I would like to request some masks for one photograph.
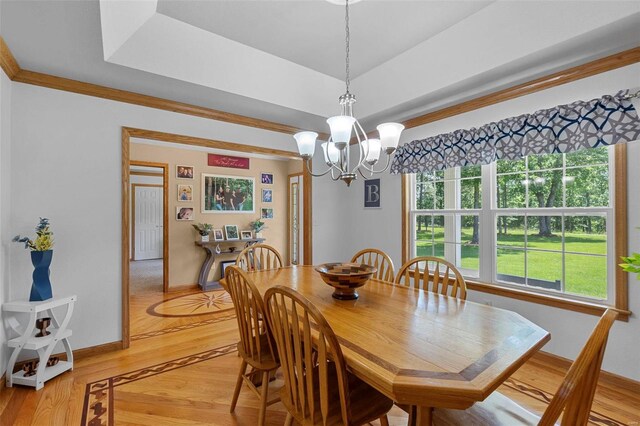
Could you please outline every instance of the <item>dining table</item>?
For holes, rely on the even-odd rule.
[[[296,290],[320,310],[336,334],[349,370],[361,379],[400,405],[409,408],[409,424],[422,426],[432,425],[433,408],[465,409],[486,398],[551,338],[548,332],[515,312],[411,287],[371,279],[358,290],[359,296],[356,300],[338,300],[332,297],[334,288],[324,283],[319,273],[311,266],[292,266],[271,270],[248,272],[249,277],[262,295],[271,287],[282,286]]]

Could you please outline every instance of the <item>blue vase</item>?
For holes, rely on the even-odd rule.
[[[49,268],[52,260],[53,250],[49,250],[45,251],[31,251],[31,259],[34,267],[34,271],[32,276],[33,280],[29,301],[44,301],[52,298],[52,292],[51,283],[49,277],[50,273]]]

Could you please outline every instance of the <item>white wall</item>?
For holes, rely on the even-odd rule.
[[[39,216],[50,217],[56,241],[51,273],[54,295],[78,294],[78,300],[70,328],[74,329],[71,342],[74,349],[121,340],[121,126],[128,126],[295,151],[295,141],[289,135],[163,111],[18,83],[12,83],[11,110],[11,144],[12,182],[10,194],[12,202],[10,221],[11,234],[32,234]],[[13,299],[28,298],[32,269],[28,253],[14,243],[10,248],[10,294]]]
[[[0,71],[0,305],[11,298],[9,284],[10,271],[9,250],[12,236],[9,223],[11,199],[10,192],[11,175],[10,171],[11,159],[11,107],[12,83],[4,73]],[[6,339],[5,329],[0,320],[0,376],[5,372],[8,357],[5,345]]]
[[[340,223],[341,228],[333,233],[344,243],[340,250],[341,259],[346,259],[352,253],[364,247],[376,247],[387,251],[391,256],[397,269],[401,263],[401,186],[399,176],[384,174],[382,180],[382,208],[378,210],[363,209],[363,180],[356,181],[346,195],[341,189],[336,189],[331,200],[331,189],[343,184],[314,180],[314,191],[324,193],[326,210],[338,208],[346,219]],[[568,84],[408,130],[403,133],[402,143],[464,128],[476,127],[485,123],[581,99],[587,100],[605,94],[611,94],[620,89],[640,87],[640,63],[629,66]],[[543,350],[574,360],[597,320],[597,317],[507,298],[471,291],[468,300],[483,302],[489,301],[495,306],[515,311],[551,332],[552,339]],[[634,276],[630,276],[629,285],[630,310],[636,312],[627,323],[618,321],[613,327],[603,366],[605,370],[640,381],[640,317],[640,283]],[[637,213],[640,207],[640,192],[637,187],[640,177],[640,141],[629,144],[628,154],[629,252],[640,252],[640,218]],[[314,216],[325,212],[314,204]],[[317,234],[314,229],[314,240]]]

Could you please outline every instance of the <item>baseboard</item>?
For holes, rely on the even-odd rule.
[[[602,370],[600,371],[599,382],[613,386],[625,389],[637,394],[640,394],[640,382],[632,379]],[[565,369],[569,368],[573,362],[569,359],[544,351],[538,351],[533,357],[543,362],[561,367]]]
[[[84,359],[96,355],[124,349],[122,340],[103,344],[75,350],[72,351],[74,356],[74,361]],[[24,365],[24,364],[38,360],[38,358],[30,358],[32,359],[27,359],[16,362],[13,372],[19,371]],[[53,354],[50,356],[56,356],[63,360],[66,360],[66,353],[62,352],[62,353]],[[4,386],[4,378],[1,385]]]
[[[200,288],[199,284],[195,283],[190,284],[170,285],[168,291],[169,293],[178,292],[182,292],[188,290],[193,290],[198,289]]]

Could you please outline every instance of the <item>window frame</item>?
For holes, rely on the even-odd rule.
[[[628,309],[628,274],[616,266],[620,257],[627,255],[628,246],[627,231],[627,144],[618,144],[613,147],[609,163],[611,172],[609,181],[611,197],[609,206],[594,208],[585,207],[555,209],[565,211],[600,212],[608,210],[607,223],[607,235],[615,235],[615,238],[607,238],[607,252],[614,255],[608,256],[607,291],[607,301],[602,301],[576,295],[557,293],[496,281],[496,248],[497,236],[495,231],[497,216],[517,210],[521,213],[533,211],[549,211],[550,215],[563,215],[557,211],[553,214],[553,208],[497,209],[495,205],[493,186],[497,175],[497,167],[495,163],[482,167],[481,180],[482,202],[480,209],[465,209],[421,210],[413,209],[415,202],[415,175],[402,175],[402,247],[403,263],[415,256],[415,216],[422,214],[458,214],[466,212],[472,214],[478,212],[482,216],[490,214],[491,220],[480,220],[480,235],[493,235],[493,238],[480,238],[480,253],[490,253],[489,257],[481,254],[479,261],[479,278],[465,278],[469,289],[595,315],[601,315],[606,308],[616,308],[620,313],[619,320],[626,321],[631,313]]]

